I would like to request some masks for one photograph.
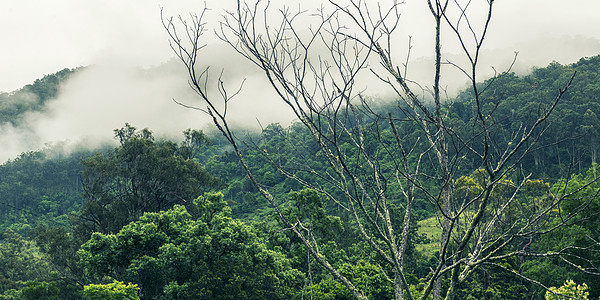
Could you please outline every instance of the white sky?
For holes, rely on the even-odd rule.
[[[93,64],[108,58],[125,61],[133,65],[157,65],[172,56],[159,18],[159,6],[164,6],[167,13],[174,14],[196,11],[201,7],[203,1],[181,0],[163,1],[137,0],[2,0],[0,7],[0,91],[12,91],[44,75],[68,67]],[[552,51],[540,40],[548,38],[577,37],[600,39],[600,16],[600,0],[497,0],[491,35],[487,45],[491,48],[518,50],[518,44],[526,42],[536,42],[540,52]],[[424,0],[406,0],[404,17],[408,34],[412,35],[416,51],[427,50],[418,48],[429,38],[427,24],[429,20]],[[207,4],[211,9],[215,18],[224,3],[233,4],[233,0],[207,0]],[[590,55],[590,49],[570,49],[572,58]],[[303,7],[317,6],[321,1],[303,1]],[[273,0],[274,7],[291,1]],[[414,53],[413,57],[428,55],[424,53]],[[566,58],[557,54],[557,60]]]
[[[194,99],[186,84],[185,73],[177,63],[164,64],[173,57],[160,17],[160,7],[164,7],[166,16],[202,11],[203,1],[192,0],[0,0],[0,91],[9,92],[66,67],[93,66],[64,85],[57,99],[49,104],[45,113],[32,113],[27,116],[28,126],[15,128],[0,121],[0,162],[24,151],[38,149],[48,142],[69,140],[80,141],[100,136],[110,140],[113,130],[128,122],[139,128],[148,127],[160,134],[172,136],[189,127],[200,128],[205,124],[197,112],[184,109],[174,104],[171,99]],[[514,51],[519,51],[519,59],[514,71],[527,72],[534,66],[544,66],[553,60],[564,64],[574,62],[582,57],[600,54],[600,0],[496,0],[494,15],[486,45],[486,58],[482,63],[490,74],[492,65],[500,70],[511,62]],[[244,92],[232,108],[235,120],[247,124],[259,118],[262,124],[290,121],[289,114],[282,113],[281,103],[274,102],[271,90],[264,87],[264,80],[258,71],[254,70],[221,45],[215,44],[207,49],[205,62],[212,64],[239,67],[225,76],[234,83],[247,79]],[[413,73],[419,82],[422,71],[430,66],[432,34],[430,29],[432,21],[425,0],[405,0],[400,31],[399,52],[406,51],[404,44],[412,35]],[[211,9],[206,21],[215,25],[220,18],[224,3],[231,9],[236,3],[232,0],[207,0],[206,5]],[[312,9],[329,3],[316,0],[302,0],[302,8]],[[456,50],[453,39],[443,40],[444,50],[454,55]],[[271,6],[278,7],[300,0],[271,0]],[[447,76],[451,80],[445,83],[460,88],[462,80]],[[361,83],[376,91],[377,85],[366,81]],[[213,35],[208,42],[218,42]],[[473,0],[474,5],[486,0]],[[376,0],[366,0],[370,5]]]

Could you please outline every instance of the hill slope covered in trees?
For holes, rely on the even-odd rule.
[[[282,227],[273,210],[249,181],[234,153],[218,134],[187,130],[179,143],[155,138],[150,130],[127,125],[114,131],[120,146],[91,153],[85,151],[68,154],[53,148],[24,153],[0,166],[0,299],[79,299],[90,293],[91,283],[102,289],[117,281],[136,284],[142,299],[301,299],[352,299],[351,292],[310,257],[300,241]],[[546,108],[541,99],[550,98],[577,72],[572,85],[561,99],[531,155],[523,158],[517,168],[500,179],[505,187],[514,186],[518,179],[530,176],[507,210],[526,212],[551,201],[559,194],[572,193],[572,197],[554,207],[548,218],[538,220],[539,227],[548,229],[545,235],[523,234],[519,240],[503,241],[510,245],[503,251],[521,250],[530,253],[548,253],[567,244],[573,262],[550,256],[512,256],[478,268],[457,290],[460,299],[544,299],[545,291],[542,287],[561,286],[567,280],[588,284],[591,298],[600,296],[599,271],[600,254],[584,255],[585,246],[597,252],[600,233],[597,169],[600,123],[600,55],[568,65],[553,63],[522,77],[508,72],[481,83],[482,96],[490,101],[484,106],[497,126],[494,132],[496,144],[511,143],[511,133],[532,126],[532,116]],[[274,123],[246,137],[242,152],[251,170],[282,208],[282,214],[309,227],[310,237],[323,246],[319,251],[333,262],[335,268],[373,299],[393,298],[393,290],[382,261],[356,233],[362,228],[328,200],[338,193],[328,175],[332,171],[316,141],[305,128],[296,123],[286,127]],[[436,224],[436,213],[423,191],[416,191],[407,250],[407,282],[418,294],[439,257],[437,250],[425,250],[424,245],[439,243],[428,236],[422,221]],[[24,111],[43,110],[44,103],[56,95],[59,86],[73,71],[64,69],[12,94],[1,94],[0,119],[18,126]],[[475,158],[465,154],[452,187],[454,198],[472,199],[486,184]],[[462,136],[469,136],[474,115],[473,95],[466,91],[443,106],[455,129]],[[373,135],[365,137],[369,153],[388,155],[386,146],[394,142],[393,131],[414,132],[415,123],[406,122],[397,128],[383,124]],[[391,111],[398,120],[405,117],[402,108],[372,100],[371,107],[383,115]],[[391,221],[403,225],[402,207],[406,203],[392,200]],[[510,188],[494,191],[490,199],[511,198]],[[316,189],[308,189],[293,178],[309,178]],[[400,199],[403,190],[391,185],[387,193]],[[568,226],[552,227],[560,218],[569,218]],[[381,165],[385,177],[394,168]],[[426,171],[433,168],[425,159],[421,167]],[[435,185],[435,177],[421,184]],[[537,283],[524,280],[520,275],[535,279]],[[36,94],[36,102],[23,95]],[[374,126],[365,118],[365,126]],[[499,220],[504,227],[511,223]]]

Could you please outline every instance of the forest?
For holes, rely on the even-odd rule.
[[[0,233],[0,285],[1,299],[95,299],[108,292],[125,297],[113,299],[258,299],[353,299],[352,292],[311,257],[301,241],[288,231],[245,173],[230,145],[218,132],[185,131],[178,142],[154,138],[150,129],[139,129],[127,124],[113,132],[120,145],[91,151],[62,152],[59,145],[23,154],[0,165]],[[523,221],[529,214],[566,194],[566,199],[553,207],[546,216],[537,220],[540,231],[511,238],[500,251],[505,255],[479,265],[456,288],[457,299],[544,299],[551,287],[582,293],[569,295],[594,299],[600,296],[598,273],[600,228],[596,154],[598,147],[600,100],[600,56],[583,59],[569,66],[553,63],[521,77],[510,72],[488,80],[490,97],[505,99],[494,109],[502,128],[515,128],[527,122],[538,96],[555,93],[576,70],[577,75],[536,144],[540,145],[501,179],[501,185],[491,193],[491,202],[514,197],[497,231]],[[241,151],[254,176],[269,190],[286,218],[300,220],[335,269],[351,281],[368,299],[389,299],[395,297],[389,269],[357,231],[359,224],[328,199],[339,192],[325,175],[333,171],[309,131],[296,122],[287,127],[271,123],[261,131],[247,134]],[[440,216],[423,191],[414,191],[414,216],[410,221],[405,260],[405,281],[417,296],[424,289],[439,259]],[[457,179],[451,183],[453,199],[475,199],[487,182],[474,157],[465,156],[456,170]],[[393,131],[413,132],[414,123],[404,122],[399,127],[378,127],[378,136],[365,136],[368,152],[386,156],[386,146],[394,143]],[[78,70],[64,70],[45,77],[4,98],[17,97],[25,91],[52,96],[65,76]],[[443,106],[453,124],[469,123],[472,96],[466,91]],[[390,185],[388,190],[391,220],[403,225],[401,187]],[[15,123],[25,111],[41,107],[34,105],[25,108],[3,107],[2,114]],[[380,161],[382,173],[394,171],[392,159]],[[394,109],[393,103],[384,103],[372,108],[383,113]],[[305,187],[294,175],[315,183],[313,188]],[[516,184],[526,178],[517,195],[513,196]],[[444,275],[442,288],[448,288],[450,274]],[[434,185],[436,180],[432,177],[421,184]],[[366,121],[364,126],[384,126]],[[434,167],[423,161],[423,170]],[[277,153],[274,159],[264,153]]]
[[[160,138],[150,129],[126,123],[112,131],[115,143],[94,149],[68,149],[60,142],[22,154],[0,165],[0,299],[497,299],[600,299],[600,176],[596,157],[600,146],[600,56],[586,57],[570,65],[553,62],[523,75],[506,70],[480,81],[479,57],[492,15],[493,0],[482,28],[474,27],[465,7],[454,17],[440,1],[429,2],[436,32],[433,85],[427,89],[407,78],[408,65],[396,64],[391,39],[399,21],[397,4],[372,14],[360,0],[345,8],[332,2],[334,12],[319,11],[320,23],[307,34],[298,32],[300,15],[283,10],[279,22],[270,20],[269,3],[257,2],[255,6],[240,6],[224,18],[217,33],[222,40],[263,72],[271,88],[296,117],[290,124],[269,124],[255,131],[232,123],[228,111],[238,93],[201,66],[204,29],[203,15],[189,15],[190,19],[161,16],[175,54],[186,68],[190,87],[197,93],[199,103],[172,103],[211,117],[211,129],[187,129],[177,138]],[[25,114],[43,111],[70,76],[86,70],[82,68],[60,70],[11,93],[0,93],[0,122],[19,127],[26,121]],[[443,59],[440,38],[442,25],[457,37],[468,63],[462,66]],[[455,96],[448,97],[440,80],[443,66],[458,67],[470,83]],[[357,77],[365,72],[373,75],[395,93],[394,99],[380,99],[360,90]]]

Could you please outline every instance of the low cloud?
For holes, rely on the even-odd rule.
[[[92,149],[106,143],[113,143],[113,130],[128,123],[139,128],[148,128],[154,132],[157,137],[176,139],[181,138],[181,132],[188,128],[209,129],[211,119],[202,112],[180,106],[174,101],[201,108],[207,107],[188,85],[187,71],[180,61],[173,59],[158,66],[147,68],[139,68],[120,63],[116,60],[110,60],[87,67],[71,76],[61,86],[57,97],[47,102],[45,107],[40,111],[26,113],[20,125],[16,126],[6,123],[0,125],[0,142],[4,146],[0,156],[0,162],[12,158],[25,151],[37,150],[49,144],[67,141],[72,144],[85,146]],[[265,125],[274,122],[288,122],[292,119],[290,114],[282,113],[283,105],[274,101],[273,92],[266,87],[266,81],[257,70],[232,52],[224,55],[223,45],[208,48],[203,54],[202,63],[213,65],[209,84],[210,96],[218,102],[220,96],[213,87],[216,80],[223,70],[222,76],[231,94],[244,82],[242,92],[231,101],[227,116],[232,124],[239,126],[253,126],[258,129],[258,120]]]
[[[118,59],[107,59],[102,62],[88,67],[72,75],[61,87],[57,98],[47,102],[43,111],[26,113],[21,125],[16,126],[6,123],[0,125],[0,142],[3,146],[0,161],[16,157],[21,152],[39,149],[48,144],[67,141],[75,145],[84,145],[90,148],[113,142],[113,130],[129,123],[139,128],[149,128],[159,137],[178,139],[186,128],[212,129],[208,116],[196,110],[185,108],[175,103],[173,99],[184,104],[203,108],[207,107],[188,85],[187,72],[180,61],[173,59],[157,66],[146,68],[135,67]],[[220,100],[214,84],[220,73],[230,93],[235,92],[244,81],[242,92],[228,104],[228,118],[233,125],[248,128],[258,128],[274,122],[289,124],[294,118],[289,109],[277,96],[260,70],[225,45],[212,45],[202,50],[200,63],[211,67],[209,85],[212,99]],[[559,38],[541,37],[527,42],[484,51],[481,63],[480,81],[493,75],[495,71],[502,72],[511,65],[516,50],[520,53],[512,70],[520,74],[527,74],[534,67],[543,67],[554,60],[564,64],[575,62],[583,56],[597,55],[600,43],[597,39],[578,37],[567,37]],[[431,57],[423,56],[411,61],[408,72],[410,78],[426,88],[432,84],[433,61]],[[355,88],[374,98],[394,98],[391,90],[368,72],[358,79]],[[451,97],[467,86],[467,78],[453,67],[445,66],[442,82]],[[447,58],[458,63],[465,59],[458,54],[449,54]],[[22,101],[34,101],[28,98]]]

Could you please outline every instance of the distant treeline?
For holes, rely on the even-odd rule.
[[[150,131],[127,124],[114,132],[120,146],[92,151],[78,151],[67,154],[52,148],[24,153],[0,166],[0,299],[80,299],[93,289],[114,289],[126,294],[138,294],[144,299],[298,299],[312,297],[316,299],[349,299],[352,294],[312,260],[297,239],[283,231],[273,212],[241,169],[238,159],[220,135],[193,130],[184,131],[181,143],[156,139]],[[526,197],[515,201],[526,207],[549,199],[564,180],[587,182],[595,177],[600,138],[600,55],[568,65],[553,63],[521,77],[509,72],[480,83],[483,97],[490,100],[484,108],[498,125],[492,134],[498,144],[509,143],[511,134],[532,125],[532,117],[545,109],[540,99],[549,99],[576,72],[575,82],[558,105],[532,155],[525,158],[511,177],[518,178],[531,172],[533,180],[524,188]],[[259,133],[245,135],[242,153],[254,174],[273,195],[290,219],[304,220],[337,268],[374,299],[393,298],[393,290],[387,278],[381,276],[377,256],[365,261],[365,241],[350,233],[360,230],[321,194],[304,187],[290,177],[298,175],[327,190],[329,170],[320,149],[307,130],[296,122],[287,127],[271,123]],[[458,293],[460,299],[543,299],[544,290],[494,266],[462,285]],[[19,125],[26,111],[44,111],[44,105],[56,96],[62,83],[80,69],[65,69],[14,92],[0,94],[0,121]],[[535,259],[503,261],[547,286],[560,286],[568,279],[588,283],[591,298],[600,297],[600,281],[597,276],[583,273],[558,259],[543,257]],[[419,226],[419,222],[434,217],[432,205],[416,193],[415,219],[409,226],[413,233],[407,249],[409,261],[407,284],[419,290],[438,256],[418,248],[431,242]],[[569,227],[529,243],[527,247],[549,250],[566,239],[600,238],[599,200],[593,197],[588,210]],[[462,92],[443,107],[454,129],[468,135],[473,117],[474,98],[471,92]],[[457,170],[465,194],[477,189],[478,172],[474,157],[464,157],[472,166]],[[379,135],[367,136],[366,146],[371,153],[383,152],[386,143],[392,143],[391,128],[378,128]],[[374,98],[371,108],[385,115],[392,110],[397,120],[407,117],[392,103],[378,103]],[[398,130],[411,133],[418,124],[404,122]],[[555,209],[576,210],[578,202],[574,200]],[[580,193],[592,193],[596,184],[581,188]],[[291,173],[283,174],[276,166],[282,166]],[[395,222],[402,222],[401,216],[393,215]],[[403,192],[392,190],[390,196]],[[365,126],[374,126],[365,119]],[[424,170],[431,166],[424,162]],[[416,147],[427,147],[415,142]]]
[[[29,84],[18,90],[8,93],[4,92],[0,93],[0,123],[10,123],[17,126],[21,121],[25,113],[30,112],[43,111],[48,101],[57,97],[61,84],[65,82],[70,76],[85,68],[81,67],[80,68],[70,69],[66,68],[53,74],[48,75],[36,80],[31,84]]]

